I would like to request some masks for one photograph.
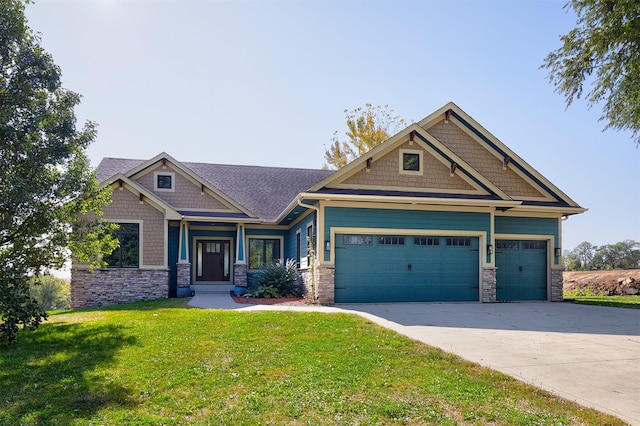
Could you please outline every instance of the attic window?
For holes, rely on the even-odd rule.
[[[407,174],[422,175],[423,173],[422,161],[423,157],[423,151],[419,150],[400,150],[399,167],[399,174]]]
[[[174,189],[175,174],[166,172],[155,172],[154,175],[154,190],[159,191],[169,191],[173,192],[175,188]]]

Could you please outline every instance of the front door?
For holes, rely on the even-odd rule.
[[[230,241],[226,240],[198,240],[196,244],[197,261],[196,270],[197,268],[196,281],[211,282],[230,281]]]

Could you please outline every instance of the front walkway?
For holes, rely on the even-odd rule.
[[[456,354],[465,359],[494,369],[578,403],[616,416],[634,425],[640,426],[640,310],[580,305],[565,303],[506,303],[502,304],[456,303],[350,304],[342,304],[331,307],[235,304],[228,294],[212,293],[197,293],[188,304],[193,307],[246,310],[281,310],[355,313],[406,336]]]

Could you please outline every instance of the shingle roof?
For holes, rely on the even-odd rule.
[[[234,165],[181,162],[181,164],[189,169],[213,187],[225,194],[261,219],[270,220],[275,220],[299,193],[303,192],[334,172],[330,170]],[[111,158],[104,158],[97,168],[97,177],[100,183],[118,173],[126,174],[130,170],[140,165],[147,160],[142,160]]]

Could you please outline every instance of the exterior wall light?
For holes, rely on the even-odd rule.
[[[325,249],[326,251],[330,251],[331,247],[331,245],[330,240],[326,240],[325,243]]]
[[[554,252],[556,257],[560,257],[562,253],[562,252],[561,248],[557,247],[558,248],[555,248]]]
[[[488,246],[487,244],[487,254],[489,255],[493,254],[493,245],[489,244]]]

